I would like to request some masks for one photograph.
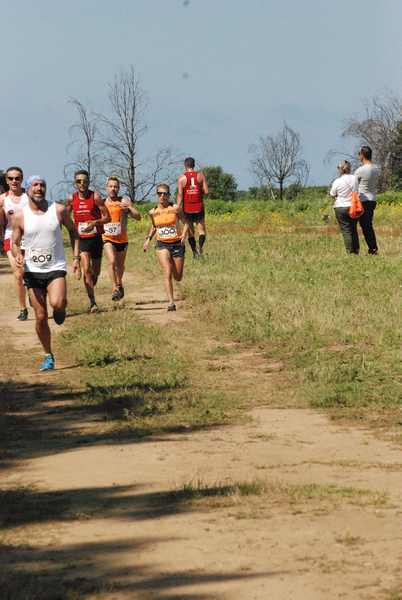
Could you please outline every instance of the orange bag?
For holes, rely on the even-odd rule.
[[[349,209],[349,215],[352,219],[356,219],[360,217],[364,212],[364,208],[362,203],[357,192],[352,192],[351,205]]]

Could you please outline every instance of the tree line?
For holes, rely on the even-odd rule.
[[[72,158],[64,167],[64,181],[72,181],[72,171],[85,168],[90,174],[93,184],[101,188],[107,176],[113,174],[118,176],[125,191],[133,200],[146,200],[150,198],[158,181],[164,180],[172,184],[183,159],[171,146],[160,147],[150,158],[143,155],[143,139],[147,132],[146,113],[148,106],[148,98],[132,65],[127,70],[119,72],[108,86],[107,99],[108,113],[104,114],[91,110],[79,99],[73,97],[69,101],[75,112],[76,120],[70,128],[71,141],[68,147],[68,153]],[[249,196],[262,199],[294,199],[308,182],[310,166],[303,157],[301,136],[285,122],[277,132],[259,136],[258,140],[249,147],[250,169],[256,179],[257,185],[249,189]],[[353,116],[345,122],[341,135],[345,139],[352,139],[358,145],[366,144],[372,147],[375,159],[381,170],[380,190],[393,189],[402,189],[402,98],[391,94],[372,98],[364,101],[364,116]],[[235,177],[217,164],[203,167],[208,182],[211,199],[234,200],[239,196]],[[331,149],[325,160],[340,157],[355,160],[355,156],[339,150]]]

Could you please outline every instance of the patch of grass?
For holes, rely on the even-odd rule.
[[[194,316],[191,326],[193,337],[176,326],[174,355],[179,355],[187,379],[183,385],[199,392],[204,387],[209,395],[215,379],[217,389],[229,389],[237,411],[261,402],[261,397],[272,406],[311,406],[328,411],[333,416],[372,424],[376,426],[400,429],[402,421],[402,363],[400,354],[402,323],[401,303],[402,299],[402,268],[399,239],[387,224],[386,211],[402,212],[402,204],[380,206],[375,217],[385,225],[379,234],[381,256],[367,257],[362,239],[362,255],[358,257],[345,255],[340,234],[322,223],[316,197],[308,210],[298,211],[288,203],[275,208],[260,202],[236,204],[229,213],[208,215],[209,234],[204,261],[187,261],[184,280],[180,287]],[[121,310],[104,329],[102,345],[99,330],[90,333],[85,325],[78,360],[83,367],[119,369],[119,365],[128,365],[134,352],[123,342],[127,325],[119,325]],[[230,340],[257,347],[268,362],[282,365],[265,389],[263,365],[254,386],[236,392],[248,380],[234,374],[239,367],[225,364],[225,357],[239,349],[224,342]],[[153,355],[156,345],[163,356],[165,343],[156,332],[150,345],[143,336],[136,348],[136,355]],[[141,268],[147,277],[162,277],[151,251],[142,259]],[[207,336],[222,340],[217,347],[207,350],[209,365],[204,365],[197,358],[205,359],[204,341]],[[128,270],[138,266],[132,251],[128,257]],[[192,376],[190,362],[198,372],[198,379]],[[212,358],[222,358],[218,365],[212,364]],[[131,243],[139,245],[134,235]],[[143,344],[149,351],[140,350]],[[147,227],[144,221],[138,227]]]
[[[233,345],[219,345],[209,351],[209,355],[212,357],[220,357],[224,356],[231,355],[237,351],[236,347]]]
[[[121,310],[117,317],[114,312],[102,313],[94,318],[78,317],[71,321],[67,330],[59,338],[60,351],[79,365],[80,390],[78,395],[81,403],[92,407],[102,413],[106,422],[116,429],[130,431],[140,436],[165,430],[174,430],[182,428],[205,427],[229,422],[238,409],[235,403],[231,402],[228,395],[205,385],[192,386],[192,376],[199,380],[199,370],[184,348],[175,342],[180,334],[168,329],[141,323],[130,310]]]
[[[282,407],[289,397],[292,405],[310,406],[336,412],[340,416],[376,423],[380,412],[382,424],[400,426],[402,406],[402,364],[400,352],[401,345],[402,315],[400,308],[402,300],[402,268],[399,238],[378,236],[382,255],[374,258],[366,256],[362,239],[362,256],[352,257],[345,255],[340,234],[327,235],[323,227],[317,234],[281,232],[279,224],[267,233],[261,221],[255,221],[257,229],[252,232],[246,230],[252,217],[244,213],[226,216],[211,218],[205,261],[187,265],[182,287],[187,304],[211,335],[221,334],[243,344],[257,345],[269,361],[281,361],[283,367],[277,380],[289,382],[285,395],[281,383],[276,390]],[[226,355],[222,344],[208,353],[213,356]],[[151,261],[147,268],[157,269]]]
[[[388,503],[388,497],[386,493],[350,487],[342,487],[334,485],[304,484],[289,484],[278,481],[270,481],[258,479],[236,482],[229,481],[221,483],[220,482],[209,484],[199,478],[187,482],[181,487],[169,494],[169,498],[174,501],[197,502],[212,498],[239,498],[251,496],[264,496],[264,501],[272,505],[280,504],[299,505],[309,503],[317,503],[328,502],[334,506],[344,502],[362,507],[367,506],[382,507]]]
[[[364,540],[359,536],[355,536],[349,532],[347,532],[343,534],[336,537],[335,540],[338,543],[347,546],[355,546],[361,544]]]
[[[384,600],[402,600],[402,583],[398,588],[389,592],[387,592],[386,597],[385,595]]]

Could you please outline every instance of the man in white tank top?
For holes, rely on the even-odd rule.
[[[53,369],[55,365],[54,357],[51,350],[51,335],[48,323],[47,298],[53,310],[53,317],[55,322],[60,325],[64,322],[67,302],[66,285],[66,262],[63,245],[63,240],[60,226],[65,225],[69,232],[72,248],[76,237],[75,228],[66,209],[62,204],[56,203],[49,205],[46,199],[46,182],[41,176],[31,176],[27,181],[28,204],[15,215],[13,222],[12,251],[18,266],[24,269],[24,282],[28,290],[30,301],[35,313],[36,325],[36,331],[45,353],[45,357],[39,368],[43,371]],[[21,241],[24,235],[25,255],[21,252]]]
[[[23,271],[17,267],[16,263],[11,251],[12,223],[15,214],[28,203],[28,198],[22,187],[23,176],[23,172],[20,167],[14,166],[7,169],[5,176],[9,190],[0,195],[0,220],[2,224],[4,232],[3,248],[7,256],[16,280],[17,292],[20,309],[17,319],[21,321],[26,321],[28,317],[28,312],[26,302],[26,292],[23,281]]]

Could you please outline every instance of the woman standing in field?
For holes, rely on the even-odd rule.
[[[358,219],[354,219],[349,216],[349,209],[351,205],[351,197],[354,190],[355,182],[355,176],[351,174],[351,165],[349,161],[343,159],[337,167],[339,175],[334,181],[332,185],[329,193],[335,200],[333,207],[343,238],[346,251],[350,254],[359,254],[359,238],[357,230]]]
[[[173,278],[177,281],[181,281],[183,276],[185,249],[185,243],[188,227],[187,222],[181,230],[181,226],[182,212],[179,206],[170,202],[170,187],[166,184],[158,184],[157,189],[158,205],[148,213],[153,224],[152,225],[144,244],[143,249],[147,251],[152,238],[156,233],[156,254],[164,275],[164,282],[169,304],[167,310],[172,311],[176,310],[173,291]]]
[[[112,284],[112,300],[116,301],[124,298],[124,288],[122,282],[128,245],[127,224],[128,213],[136,220],[140,220],[141,216],[139,212],[133,205],[132,201],[127,196],[121,197],[119,194],[120,183],[118,177],[112,176],[107,179],[106,187],[108,196],[105,202],[105,205],[110,215],[110,222],[104,224],[103,244],[105,253],[108,260],[108,268],[109,274]]]

